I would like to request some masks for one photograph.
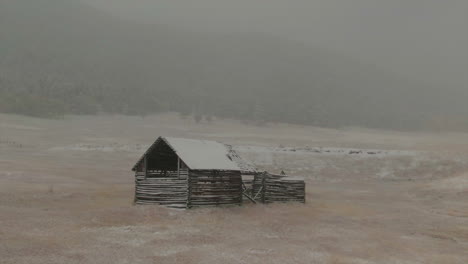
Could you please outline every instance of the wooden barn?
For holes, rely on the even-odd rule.
[[[189,208],[197,206],[240,205],[243,199],[242,167],[239,163],[239,156],[224,144],[212,141],[163,137],[159,137],[144,154],[134,166],[135,176],[135,204],[159,204],[179,208]]]

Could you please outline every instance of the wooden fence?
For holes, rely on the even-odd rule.
[[[303,179],[296,177],[289,177],[285,175],[277,175],[266,173],[262,173],[255,176],[252,185],[252,190],[249,195],[255,200],[263,203],[282,202],[300,202],[305,203],[305,182]]]

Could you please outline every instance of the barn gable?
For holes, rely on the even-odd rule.
[[[150,147],[134,166],[132,170],[135,171],[139,165],[141,165],[145,157],[164,145],[169,146],[185,165],[192,170],[219,170],[240,171],[244,170],[245,167],[237,154],[227,146],[221,143],[213,141],[188,139],[167,137],[159,137]]]

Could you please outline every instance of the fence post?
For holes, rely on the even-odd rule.
[[[262,175],[262,188],[263,186],[262,191],[262,203],[265,203],[265,199],[266,187],[266,180],[267,174],[265,171]]]

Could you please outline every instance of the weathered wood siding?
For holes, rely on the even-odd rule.
[[[136,172],[135,204],[158,204],[178,208],[187,208],[199,206],[238,205],[242,204],[242,180],[240,172],[236,171],[223,171],[199,170],[195,171],[182,170],[178,171],[148,171],[145,176],[145,172]]]
[[[169,207],[182,208],[186,208],[187,204],[188,182],[187,178],[188,174],[188,170],[180,170],[179,172],[175,171],[148,171],[145,176],[144,172],[136,172],[135,193],[135,204],[156,204],[165,205]]]
[[[286,176],[286,178],[278,179],[266,177],[265,181],[264,200],[265,203],[280,202],[300,202],[305,203],[305,182],[301,180],[288,180]]]
[[[289,177],[284,175],[275,175],[266,173],[262,173],[255,176],[253,183],[252,192],[253,197],[256,197],[256,200],[263,203],[282,202],[300,202],[305,203],[305,182],[302,180],[298,180],[293,177]]]
[[[237,205],[242,204],[242,182],[241,173],[238,171],[222,171],[200,170],[189,172],[189,195],[188,207],[197,206],[205,206],[228,205],[232,204]]]

